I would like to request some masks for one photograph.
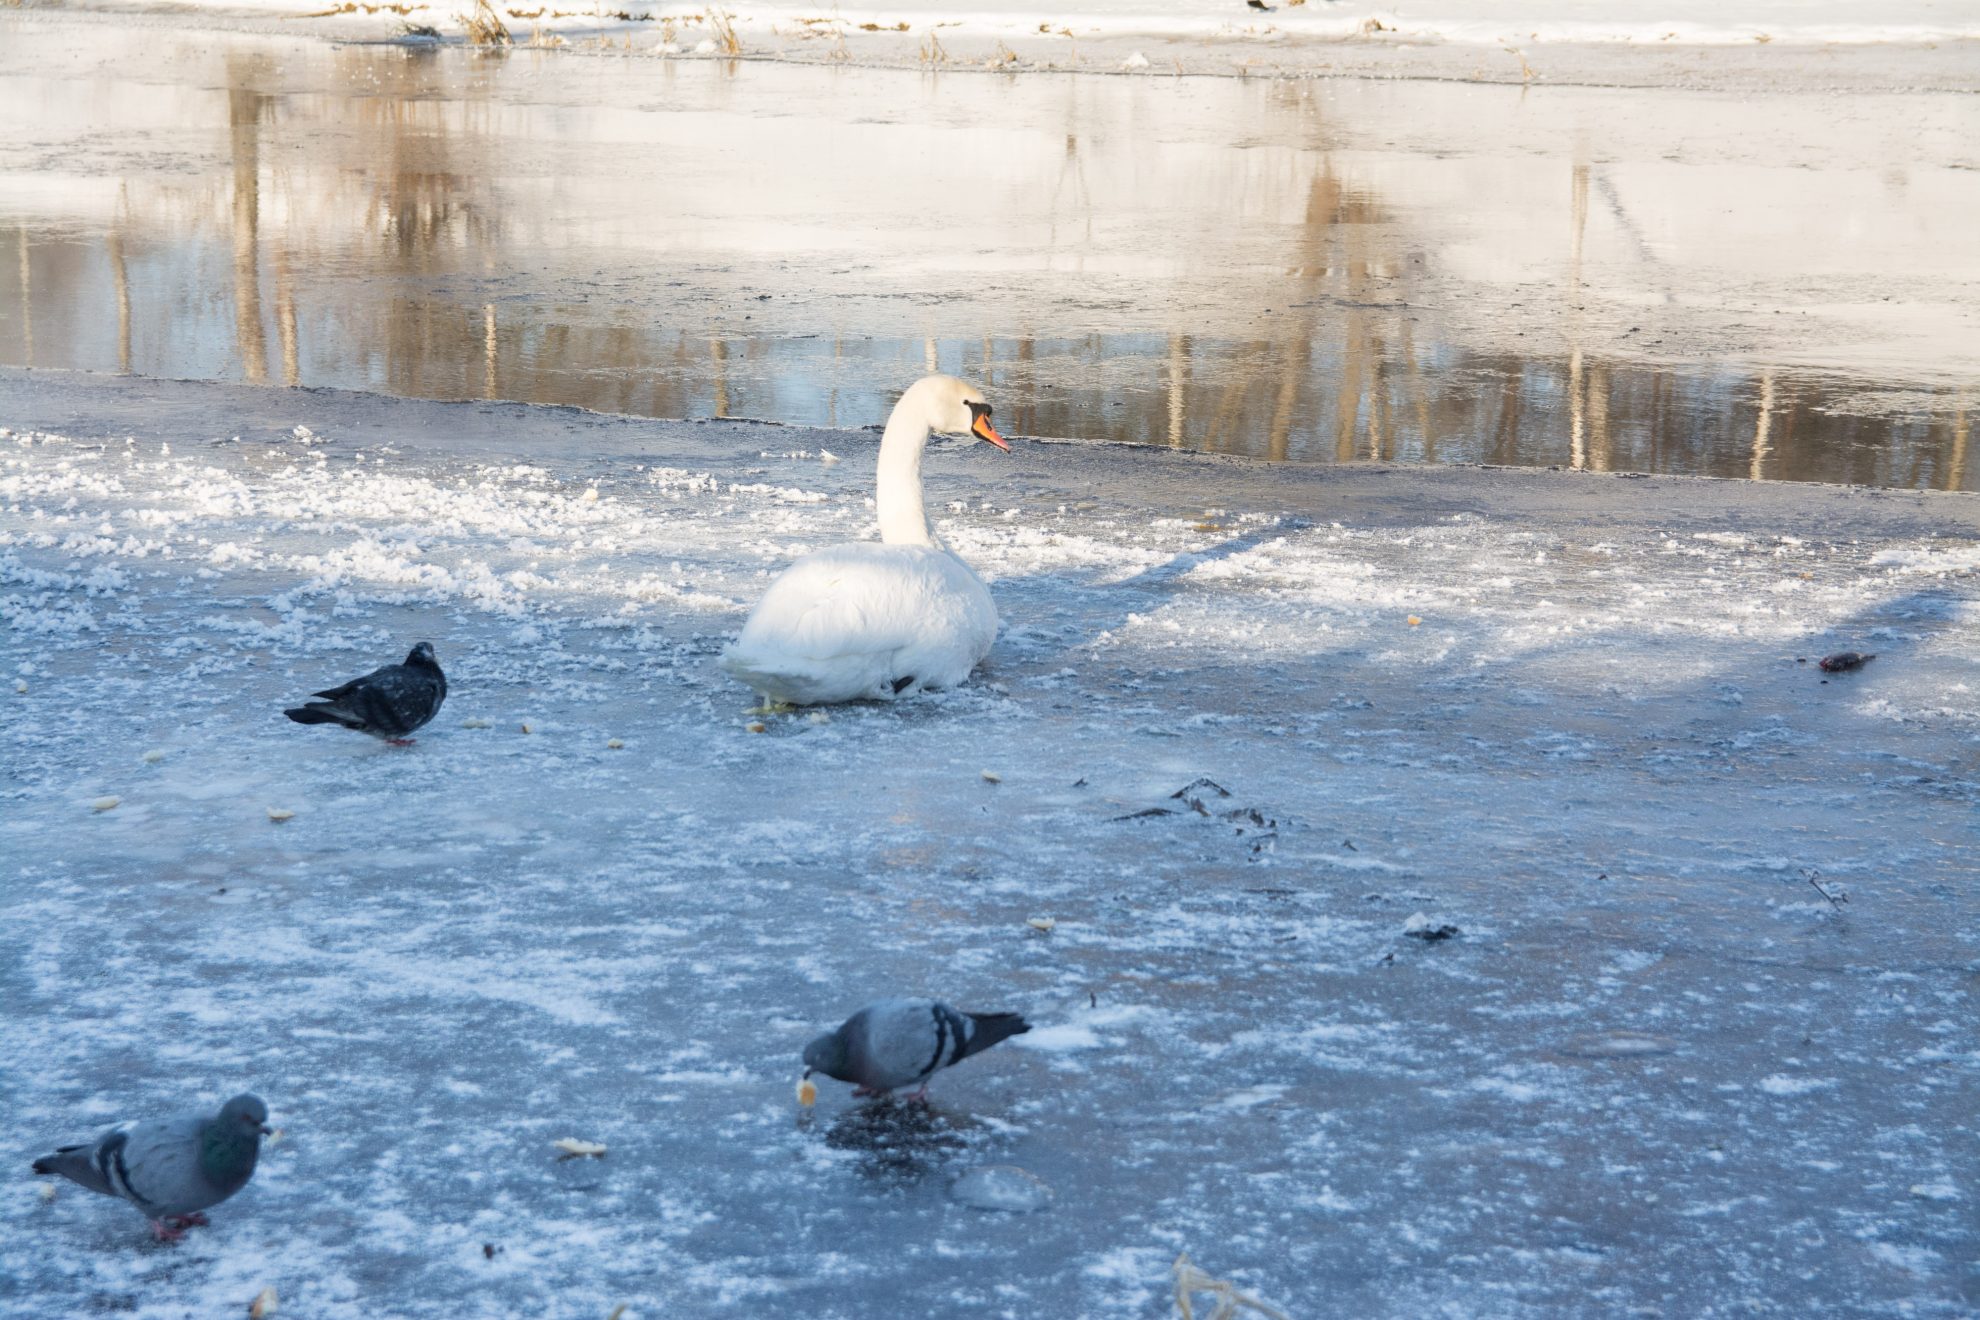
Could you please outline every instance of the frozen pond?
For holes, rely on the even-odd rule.
[[[1980,520],[1968,495],[1367,464],[1326,470],[1057,443],[931,453],[932,509],[992,586],[1006,629],[980,681],[947,697],[764,721],[710,661],[766,578],[801,548],[867,533],[872,435],[52,373],[0,372],[0,854],[0,1077],[21,1178],[0,1184],[0,1310],[9,1315],[236,1315],[266,1285],[314,1319],[711,1316],[1162,1317],[1178,1252],[1298,1316],[1970,1315],[1979,1301],[1975,1033]],[[251,1187],[178,1248],[151,1247],[136,1213],[68,1188],[44,1203],[24,1171],[29,1153],[142,1105],[174,1105],[253,1085],[287,1133]],[[927,1119],[876,1118],[830,1083],[809,1122],[791,1101],[801,1042],[870,996],[909,988],[1029,1015],[1037,1029],[938,1078]],[[283,704],[432,637],[454,685],[446,710],[408,751],[282,721]],[[1046,1209],[1007,1215],[951,1200],[950,1180],[979,1165],[1017,1165],[1050,1185]],[[1807,660],[1848,645],[1879,657],[1828,683]],[[607,1143],[604,1159],[555,1162],[560,1137]],[[1406,936],[1416,913],[1462,933],[1434,944]]]
[[[218,34],[29,12],[0,17],[0,363],[276,384],[332,385],[429,398],[524,400],[660,417],[756,417],[829,427],[875,423],[893,392],[931,366],[975,376],[999,394],[999,423],[1020,434],[1115,439],[1284,460],[1482,462],[1971,490],[1980,480],[1968,458],[1980,322],[1980,96],[1940,94],[1730,93],[1333,80],[1157,79],[839,69],[520,50],[508,55]]]

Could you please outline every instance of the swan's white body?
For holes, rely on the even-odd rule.
[[[940,541],[924,515],[920,458],[932,431],[968,431],[994,438],[980,394],[952,377],[930,376],[910,388],[895,406],[883,437],[875,483],[882,542],[839,545],[803,557],[776,579],[721,660],[721,667],[771,700],[799,706],[891,698],[921,689],[952,687],[962,682],[991,649],[999,622],[989,592],[977,575]]]

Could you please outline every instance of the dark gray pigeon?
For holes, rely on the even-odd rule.
[[[447,685],[430,643],[422,642],[415,646],[403,664],[386,666],[340,686],[313,694],[322,699],[284,712],[290,720],[304,724],[333,723],[386,740],[393,745],[406,745],[415,740],[406,736],[429,722],[438,712],[446,696]]]
[[[61,1175],[92,1191],[125,1199],[147,1215],[158,1240],[178,1240],[188,1227],[208,1223],[202,1211],[221,1202],[245,1186],[254,1172],[263,1135],[268,1133],[266,1105],[257,1096],[242,1093],[227,1102],[216,1117],[194,1112],[169,1119],[123,1123],[88,1143],[63,1147],[33,1162],[34,1173]]]
[[[928,998],[889,998],[865,1006],[834,1031],[815,1038],[803,1051],[806,1078],[814,1071],[856,1085],[855,1096],[876,1096],[919,1082],[920,1088],[910,1099],[926,1100],[927,1081],[934,1073],[1007,1038],[1031,1030],[1019,1013],[968,1013]]]

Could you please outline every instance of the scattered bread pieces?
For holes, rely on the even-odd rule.
[[[264,1318],[275,1314],[279,1306],[279,1299],[276,1289],[272,1286],[267,1286],[254,1299],[249,1307],[250,1320],[264,1320]]]
[[[566,1137],[553,1142],[553,1146],[564,1153],[561,1158],[602,1157],[608,1150],[607,1145]]]
[[[797,1089],[797,1102],[800,1106],[808,1108],[815,1104],[817,1097],[817,1089],[814,1083],[808,1078],[802,1078],[798,1084]]]
[[[116,796],[105,796],[95,799],[91,804],[92,809],[97,812],[105,812],[113,809],[120,805],[121,799]]]
[[[986,782],[993,784],[997,784],[1002,782],[1001,776],[995,772],[985,769],[980,772],[982,779]]]
[[[1027,919],[1027,925],[1042,932],[1052,932],[1056,927],[1056,919],[1049,917],[1034,917]]]
[[[296,813],[291,810],[273,807],[266,807],[267,818],[274,823],[280,823],[292,819]]]

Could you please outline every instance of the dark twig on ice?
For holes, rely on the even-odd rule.
[[[1848,902],[1848,895],[1842,892],[1832,893],[1819,882],[1819,871],[1805,868],[1800,872],[1811,886],[1838,911]]]

